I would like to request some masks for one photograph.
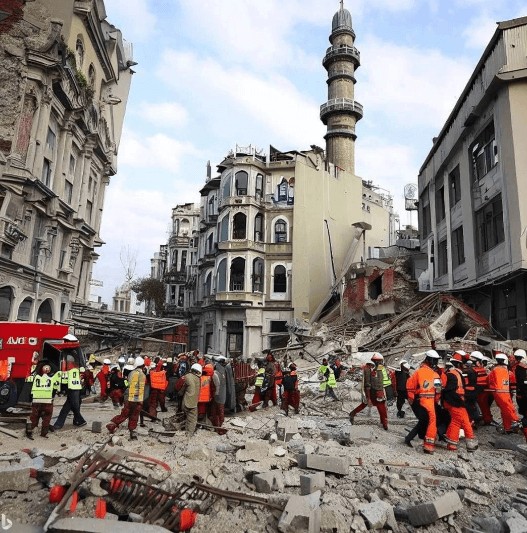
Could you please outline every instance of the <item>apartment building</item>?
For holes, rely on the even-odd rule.
[[[524,203],[527,183],[527,17],[500,22],[496,30],[443,128],[437,137],[419,173],[419,213],[421,249],[428,252],[428,269],[420,278],[420,289],[431,291],[451,291],[489,319],[494,328],[509,339],[527,338],[527,208]]]
[[[0,320],[65,320],[73,303],[88,303],[92,268],[98,256],[97,250],[103,243],[99,235],[106,187],[117,170],[117,155],[134,63],[131,45],[123,39],[120,31],[107,21],[104,0],[14,0],[2,15],[0,41],[0,69],[2,73],[0,88],[0,266]]]

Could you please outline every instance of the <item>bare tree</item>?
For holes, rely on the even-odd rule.
[[[120,256],[120,260],[125,272],[125,283],[127,287],[130,287],[131,282],[134,277],[137,264],[138,249],[133,249],[128,245],[121,247]]]

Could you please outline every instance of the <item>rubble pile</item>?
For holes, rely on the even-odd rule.
[[[106,423],[115,413],[111,405],[95,403],[83,405],[83,414],[96,431],[66,425],[64,430],[30,441],[24,440],[22,427],[10,425],[19,438],[3,434],[0,461],[0,506],[5,516],[15,524],[32,524],[53,531],[71,531],[74,523],[84,531],[99,531],[109,520],[116,521],[111,530],[120,531],[118,518],[127,517],[126,531],[177,531],[184,522],[183,508],[190,514],[193,532],[289,532],[380,531],[489,532],[527,531],[527,448],[519,435],[500,436],[492,426],[477,429],[480,448],[475,453],[449,452],[439,444],[434,456],[425,455],[417,443],[412,450],[403,444],[403,437],[415,421],[408,406],[404,420],[395,418],[395,406],[389,407],[389,431],[385,431],[378,425],[376,412],[362,411],[351,426],[348,414],[361,395],[353,379],[338,382],[338,402],[319,395],[309,378],[313,370],[307,360],[299,360],[302,401],[300,414],[287,417],[276,407],[232,414],[225,420],[225,436],[202,428],[189,440],[181,430],[168,431],[160,421],[138,428],[139,441],[129,441],[126,429],[113,436],[101,432],[96,422]],[[75,488],[77,502],[74,506],[72,496],[50,503],[50,495],[56,487]],[[155,500],[158,516],[146,503]],[[164,415],[168,418],[175,414],[172,408]],[[121,485],[111,479],[126,479]]]

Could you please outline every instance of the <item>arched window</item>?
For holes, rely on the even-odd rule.
[[[246,215],[243,213],[237,213],[233,219],[233,239],[246,239]]]
[[[51,301],[47,298],[40,306],[37,315],[37,321],[47,323],[52,322],[53,317],[52,312]]]
[[[261,174],[257,174],[256,178],[255,191],[255,197],[261,199],[263,196],[263,175]]]
[[[238,257],[233,260],[231,264],[230,275],[230,291],[245,291],[245,259]]]
[[[180,229],[180,234],[183,236],[188,236],[190,229],[190,224],[189,220],[185,218],[181,220]]]
[[[85,53],[84,52],[84,46],[81,39],[77,39],[76,43],[75,56],[76,61],[78,69],[82,69],[84,58]]]
[[[206,277],[205,283],[204,286],[204,296],[206,297],[211,295],[212,283],[212,273],[209,273]]]
[[[17,319],[19,321],[28,321],[30,316],[30,312],[32,303],[33,300],[29,298],[25,298],[23,302],[20,305],[18,310]]]
[[[273,288],[273,292],[278,293],[285,293],[287,289],[286,268],[282,265],[275,266],[274,273]]]
[[[9,320],[9,316],[13,299],[14,299],[14,296],[12,288],[8,286],[0,288],[0,320],[5,321]]]
[[[252,287],[252,292],[263,292],[264,284],[264,261],[260,258],[256,258],[253,262]]]
[[[223,186],[223,197],[224,199],[230,197],[231,193],[231,177],[229,174],[229,176],[225,181],[224,185]]]
[[[275,243],[282,243],[287,242],[287,224],[285,220],[281,219],[280,219],[276,221],[275,226]]]
[[[228,240],[229,239],[228,235],[229,223],[229,216],[227,215],[220,221],[219,226],[219,242],[224,242]]]
[[[173,222],[173,231],[175,235],[178,235],[179,233],[180,225],[180,221],[179,219],[175,219]]]
[[[235,178],[236,195],[239,196],[243,195],[247,195],[248,181],[248,173],[245,171],[240,171],[236,173]]]
[[[260,213],[255,216],[254,223],[254,241],[258,242],[262,242],[264,241],[263,234],[263,215]]]
[[[216,284],[218,292],[225,292],[227,287],[226,283],[227,273],[226,267],[227,263],[227,259],[222,259],[218,265],[217,272],[217,282]]]
[[[208,203],[208,210],[207,214],[209,217],[215,215],[215,196],[213,195],[209,198]]]
[[[286,179],[284,177],[278,187],[278,201],[287,201],[288,195],[288,183]]]

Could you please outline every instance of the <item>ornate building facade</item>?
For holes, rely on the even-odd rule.
[[[88,303],[92,268],[102,242],[99,232],[103,211],[105,191],[117,169],[117,154],[134,64],[131,45],[122,38],[121,32],[107,21],[104,0],[36,0],[23,2],[1,22],[0,47],[0,217],[0,320],[62,320],[67,317],[72,303]]]

